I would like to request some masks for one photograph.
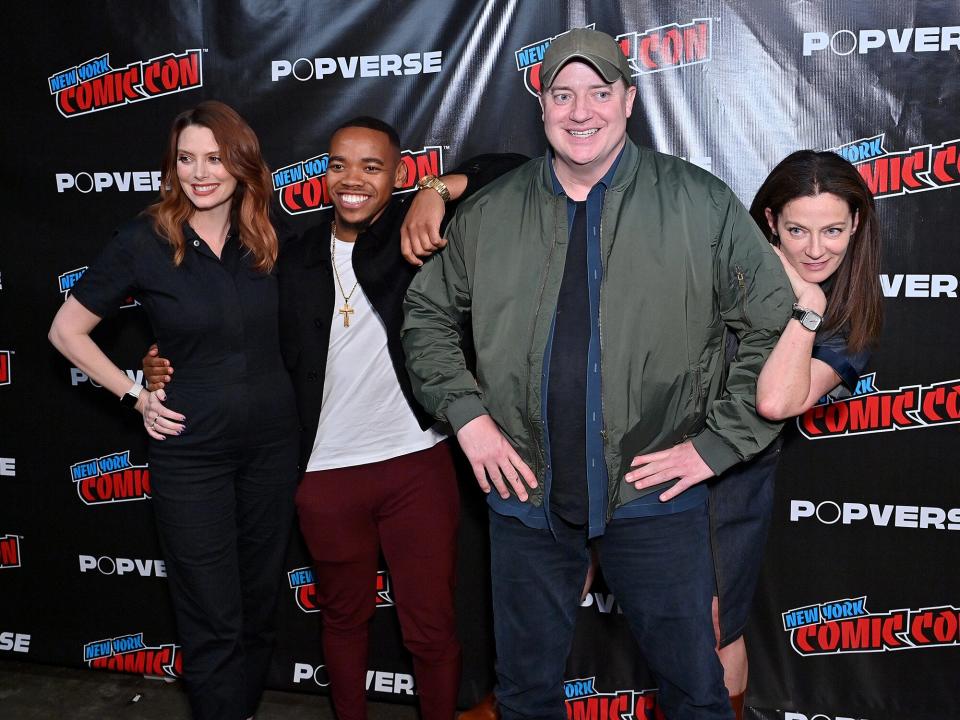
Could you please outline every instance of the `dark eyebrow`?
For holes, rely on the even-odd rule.
[[[602,84],[591,85],[587,87],[590,90],[597,89],[612,88],[614,83],[604,83]],[[554,92],[555,90],[572,91],[572,88],[564,86],[558,86],[554,85],[549,88],[548,92]]]
[[[372,163],[384,166],[385,162],[381,159],[376,157],[370,157],[366,158],[361,158],[361,163]],[[344,156],[340,155],[331,155],[329,159],[331,161],[341,161],[341,162],[345,160]]]

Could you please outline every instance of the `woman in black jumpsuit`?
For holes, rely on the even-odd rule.
[[[280,245],[267,216],[271,184],[254,134],[238,114],[222,103],[205,102],[174,120],[163,168],[165,186],[161,202],[119,229],[58,314],[49,334],[55,345],[81,369],[140,411],[151,439],[149,451],[155,516],[164,555],[184,660],[183,676],[195,719],[240,720],[252,716],[261,696],[274,638],[274,617],[297,477],[297,426],[292,386],[279,354],[277,279],[272,269]],[[177,367],[176,383],[166,392],[151,393],[135,385],[96,348],[88,334],[101,319],[112,314],[132,294],[148,313],[158,344]],[[156,219],[164,205],[184,207],[179,253]]]

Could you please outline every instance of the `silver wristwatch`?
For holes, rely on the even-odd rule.
[[[823,321],[823,316],[812,310],[803,307],[795,302],[792,307],[792,318],[798,320],[804,328],[812,332],[816,332],[820,327]]]

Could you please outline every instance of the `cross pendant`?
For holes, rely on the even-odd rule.
[[[355,312],[353,308],[345,300],[344,306],[337,312],[343,316],[343,324],[344,328],[349,327],[350,321],[350,315]]]

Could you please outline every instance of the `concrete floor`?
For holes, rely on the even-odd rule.
[[[143,678],[137,675],[6,661],[0,661],[0,720],[190,720],[189,708],[181,684]],[[257,716],[257,720],[335,720],[328,697],[273,691],[267,691]],[[368,720],[414,720],[419,716],[414,708],[396,704],[368,703]]]

